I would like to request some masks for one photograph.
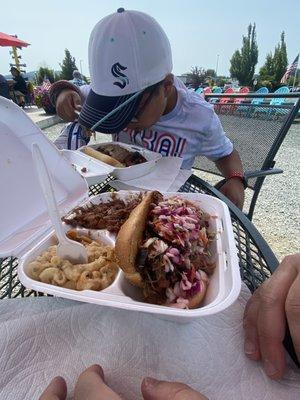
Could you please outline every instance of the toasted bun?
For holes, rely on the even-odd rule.
[[[201,282],[202,287],[202,291],[194,296],[190,299],[189,300],[189,309],[191,309],[198,308],[205,296],[207,288],[207,281],[203,280]]]
[[[140,274],[136,269],[136,260],[141,242],[142,242],[144,232],[146,227],[147,219],[151,204],[155,198],[155,192],[148,192],[138,206],[134,208],[129,217],[122,226],[117,236],[115,246],[115,252],[118,262],[118,264],[125,274],[126,279],[136,286],[143,287],[142,279]]]
[[[121,163],[117,160],[112,157],[98,151],[90,147],[84,147],[82,150],[84,153],[105,163],[115,167],[122,168],[124,167],[124,164]]]

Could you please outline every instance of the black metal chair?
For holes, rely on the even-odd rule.
[[[239,153],[242,160],[245,172],[245,177],[249,187],[253,192],[249,208],[246,214],[250,220],[252,219],[257,199],[266,176],[283,172],[281,169],[275,168],[275,157],[290,127],[298,113],[300,106],[300,93],[278,94],[209,94],[205,96],[207,101],[214,99],[213,103],[227,136],[231,139]],[[214,163],[202,157],[197,157],[194,164],[193,168],[217,175],[221,175]],[[225,96],[226,98],[230,97],[230,102],[223,103],[214,101],[216,98],[220,99]],[[274,104],[276,98],[285,100],[278,105]],[[262,98],[264,102],[257,102],[257,98]]]

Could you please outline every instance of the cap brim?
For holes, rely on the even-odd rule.
[[[113,110],[135,95],[133,94],[117,97],[112,97],[99,95],[92,91],[91,89],[81,111],[79,117],[79,123],[90,129],[100,120]],[[122,107],[102,123],[97,126],[96,130],[103,133],[117,133],[126,127],[135,115],[142,97],[143,93],[140,93],[140,95],[136,96],[129,102]]]

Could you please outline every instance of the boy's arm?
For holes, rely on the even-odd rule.
[[[65,121],[70,122],[76,120],[81,109],[81,106],[88,94],[90,89],[90,85],[84,85],[80,87],[80,88],[68,81],[61,80],[56,82],[51,86],[49,94],[51,102],[56,108],[57,114]]]
[[[219,170],[225,178],[227,180],[219,190],[231,200],[236,205],[241,209],[242,209],[244,202],[243,166],[238,152],[233,148],[233,144],[225,134],[224,130],[218,117],[213,110],[209,126],[208,127],[203,134],[205,135],[202,143],[202,154],[214,162]]]
[[[244,184],[242,179],[244,174],[241,160],[239,154],[236,149],[233,149],[232,153],[215,161],[216,166],[222,174],[227,180],[222,186],[219,190],[232,201],[235,205],[241,209],[243,208],[244,200]]]

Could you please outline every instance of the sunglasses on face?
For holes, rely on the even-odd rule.
[[[136,114],[134,118],[144,110],[150,102],[155,92],[157,87],[162,83],[162,81],[158,83],[146,89],[145,88],[144,94],[141,90],[141,92],[137,92],[131,97],[114,109],[94,124],[91,128],[92,131],[97,130],[98,126],[108,119],[118,111],[126,105],[131,102],[131,101],[142,93],[143,93],[143,95],[147,93],[150,93],[148,97],[141,105],[138,109]]]
[[[133,119],[136,119],[138,115],[139,115],[144,111],[151,101],[154,95],[157,88],[156,84],[155,86],[150,89],[152,90],[146,90],[143,95],[143,98],[147,93],[148,95],[144,101],[142,100]]]

